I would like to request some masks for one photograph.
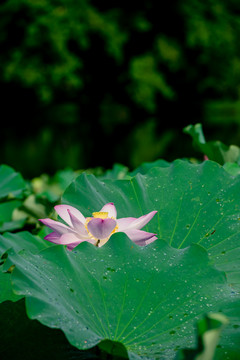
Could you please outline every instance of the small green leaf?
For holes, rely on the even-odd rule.
[[[211,160],[215,161],[222,165],[227,162],[240,163],[240,148],[234,145],[227,146],[219,141],[212,141],[206,142],[202,129],[202,124],[196,124],[194,125],[190,125],[184,128],[185,133],[190,135],[193,139],[193,143],[194,147],[205,155]]]
[[[0,232],[10,231],[17,230],[21,229],[24,225],[26,220],[26,216],[20,219],[14,219],[13,213],[17,210],[17,208],[21,206],[22,202],[18,200],[12,200],[2,203],[0,203]]]
[[[223,167],[224,167],[225,170],[230,173],[230,174],[235,176],[240,175],[240,168],[239,164],[236,163],[226,162]]]
[[[23,193],[26,189],[26,184],[21,175],[13,170],[11,167],[5,165],[1,165],[0,168],[0,199],[7,197],[12,198],[17,198],[22,197]]]
[[[145,174],[150,170],[155,167],[168,167],[172,164],[162,159],[160,159],[153,162],[146,162],[144,163],[129,174],[131,174],[131,176],[134,176],[138,174],[139,173],[144,175]]]
[[[219,341],[219,338],[223,328],[227,325],[229,321],[228,321],[227,317],[220,313],[210,313],[203,317],[205,318],[199,320],[197,324],[197,330],[198,344],[197,349],[191,349],[181,350],[177,355],[176,360],[213,360],[214,358],[215,351]]]
[[[20,206],[21,206],[22,202],[18,200],[11,200],[13,201],[3,202],[5,203],[0,203],[0,222],[7,222],[12,220],[12,214],[14,210]]]
[[[128,170],[128,168],[127,167],[120,164],[114,164],[113,168],[111,170],[107,170],[104,174],[105,175],[98,177],[101,179],[115,179],[113,180],[120,179],[125,179],[129,177]]]
[[[0,266],[0,303],[1,303],[7,300],[13,301],[17,301],[23,297],[15,294],[12,289],[11,280],[11,274],[3,271],[3,266]]]
[[[22,297],[15,294],[12,289],[11,279],[12,273],[15,269],[15,265],[18,252],[24,249],[27,249],[33,253],[37,253],[41,250],[53,245],[51,243],[47,242],[36,236],[34,236],[28,232],[20,232],[16,234],[8,233],[3,234],[5,235],[0,235],[0,285],[0,303],[8,300],[15,301]]]

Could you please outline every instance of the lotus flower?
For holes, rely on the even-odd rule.
[[[53,230],[53,232],[47,235],[45,239],[56,244],[67,245],[68,250],[71,250],[83,241],[87,241],[96,246],[100,247],[108,241],[112,234],[119,232],[123,232],[135,243],[141,246],[147,245],[157,239],[155,234],[139,230],[150,221],[157,211],[153,211],[138,218],[129,217],[117,219],[117,212],[113,203],[106,203],[99,212],[94,212],[91,217],[85,218],[79,210],[69,205],[58,205],[54,207],[59,216],[64,220],[66,224],[50,219],[40,219],[41,222]]]

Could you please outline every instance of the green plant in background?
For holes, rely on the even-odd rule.
[[[8,0],[0,4],[1,54],[0,88],[3,107],[4,120],[3,140],[0,147],[1,162],[10,164],[17,169],[22,162],[22,172],[28,177],[38,176],[37,163],[41,173],[46,172],[52,175],[59,169],[69,166],[74,169],[102,166],[109,168],[116,162],[121,162],[133,169],[144,161],[152,161],[160,157],[166,157],[170,160],[189,153],[184,137],[179,136],[179,130],[188,123],[202,121],[209,131],[211,119],[217,117],[211,111],[211,100],[220,99],[227,115],[222,123],[222,135],[225,142],[233,138],[236,144],[239,140],[239,116],[232,117],[239,97],[239,32],[239,4],[235,1],[214,1],[186,0],[162,4],[160,10],[154,1],[142,2],[135,6],[123,3],[106,1],[102,3],[96,1],[80,0],[76,2],[71,0],[46,1]],[[108,157],[103,157],[94,149],[107,142],[112,150]],[[136,148],[142,149],[146,135],[150,144],[141,155],[136,155]],[[16,131],[11,132],[11,125],[14,121]],[[235,132],[231,128],[234,122]],[[116,133],[120,140],[116,142]]]
[[[212,141],[206,142],[205,137],[203,133],[201,124],[195,124],[194,126],[192,125],[187,126],[183,131],[188,134],[193,138],[193,146],[205,156],[209,159],[215,161],[224,166],[225,169],[234,175],[239,174],[240,170],[239,171],[240,159],[240,149],[237,145],[232,145],[228,146],[220,141]]]
[[[1,22],[2,34],[1,42],[6,51],[1,55],[4,71],[4,80],[9,82],[18,80],[26,86],[35,88],[43,101],[50,102],[58,86],[69,90],[81,88],[84,84],[84,73],[86,65],[86,53],[92,45],[92,34],[98,34],[103,40],[102,51],[121,65],[124,61],[126,45],[132,41],[130,37],[135,31],[138,36],[137,41],[151,33],[156,25],[154,12],[155,6],[152,1],[148,6],[140,3],[138,8],[130,9],[127,15],[125,7],[102,5],[86,0],[82,0],[77,3],[71,0],[54,2],[50,1],[11,0],[2,4],[0,10],[5,19]],[[130,63],[130,80],[139,81],[140,87],[136,84],[136,99],[139,104],[151,110],[156,104],[152,94],[157,91],[167,97],[173,97],[173,92],[169,80],[163,80],[163,73],[160,69],[161,65],[176,73],[187,65],[183,63],[188,60],[188,51],[199,48],[204,50],[198,60],[200,67],[209,64],[212,56],[221,61],[215,64],[215,71],[203,78],[201,88],[210,87],[219,90],[228,83],[230,87],[237,85],[236,72],[239,68],[237,42],[239,27],[238,18],[231,15],[237,6],[234,1],[226,2],[216,2],[214,6],[209,2],[203,4],[197,0],[193,1],[185,0],[175,8],[165,5],[160,16],[162,21],[154,31],[151,44],[142,43],[141,55],[133,57]],[[180,27],[175,29],[163,28],[167,20],[163,18],[171,10]],[[144,91],[145,96],[141,97],[141,86],[145,84],[149,91]],[[181,40],[179,31],[185,31],[185,45]],[[227,71],[220,73],[222,67],[226,68],[228,62]],[[14,40],[14,30],[19,31]],[[9,34],[6,33],[9,27],[13,26]],[[129,55],[134,56],[134,48]],[[9,48],[5,48],[7,40]],[[235,26],[234,31],[231,25]]]
[[[121,48],[126,40],[126,35],[119,30],[117,22],[117,13],[115,17],[107,15],[101,14],[86,0],[82,0],[77,3],[71,0],[54,2],[55,1],[41,1],[11,0],[1,5],[1,13],[6,16],[5,21],[1,22],[1,26],[4,33],[2,40],[3,45],[7,41],[10,46],[6,53],[2,56],[2,60],[8,61],[5,63],[4,80],[7,81],[18,80],[26,86],[35,88],[41,101],[46,102],[51,101],[57,88],[62,86],[69,91],[76,89],[82,88],[83,82],[81,74],[83,66],[83,60],[69,48],[69,42],[76,43],[82,51],[87,51],[90,46],[90,31],[98,32],[102,35],[106,44],[106,50],[118,61],[122,56]],[[7,36],[6,32],[9,25],[15,26]],[[14,30],[18,30],[17,38],[11,38],[14,34]],[[12,19],[16,16],[16,23],[12,25]]]

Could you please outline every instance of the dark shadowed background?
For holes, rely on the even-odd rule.
[[[151,0],[134,2],[128,1],[62,0],[0,0],[0,63],[1,123],[0,162],[10,165],[27,177],[37,176],[44,172],[51,174],[66,167],[77,169],[101,166],[110,169],[115,161],[134,168],[144,161],[152,161],[160,157],[170,161],[176,158],[194,155],[190,137],[182,133],[182,128],[191,123],[202,122],[207,139],[219,139],[226,143],[240,145],[240,0],[174,0],[162,3]]]

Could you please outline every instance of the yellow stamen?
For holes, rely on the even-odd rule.
[[[94,218],[97,218],[104,219],[108,218],[108,212],[93,212],[92,214]]]

